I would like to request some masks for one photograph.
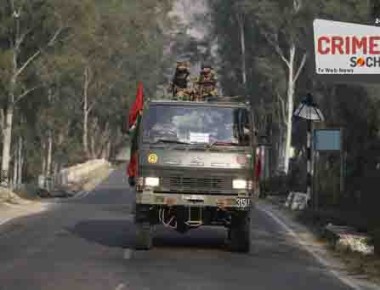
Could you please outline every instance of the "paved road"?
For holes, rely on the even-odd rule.
[[[223,249],[224,229],[201,228],[183,236],[164,229],[158,229],[153,250],[134,252],[127,249],[133,244],[133,227],[130,207],[133,196],[126,188],[125,178],[122,170],[113,172],[105,182],[90,194],[79,199],[59,203],[46,213],[15,220],[0,227],[0,290],[75,290],[84,289],[89,290],[190,289],[218,289],[273,289],[310,290],[351,289],[332,276],[306,252],[270,217],[262,211],[258,210],[254,212],[252,249],[249,255],[228,252]]]

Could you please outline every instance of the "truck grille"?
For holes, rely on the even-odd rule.
[[[194,187],[199,188],[203,188],[222,189],[223,187],[223,180],[220,178],[200,178],[178,177],[170,177],[170,187],[182,187],[188,189],[194,188]]]
[[[173,176],[169,176],[161,178],[161,190],[181,192],[194,192],[215,193],[221,192],[226,190],[231,189],[231,182],[229,178],[225,177],[195,177]]]

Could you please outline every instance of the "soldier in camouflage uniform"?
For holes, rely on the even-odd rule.
[[[203,64],[201,68],[202,69],[198,78],[196,79],[195,83],[196,89],[197,87],[196,93],[196,97],[195,95],[194,101],[203,101],[208,97],[213,97],[217,96],[216,84],[217,80],[215,74],[211,65],[207,64]]]
[[[176,100],[189,100],[191,97],[191,90],[189,90],[188,85],[189,78],[190,74],[188,66],[189,66],[188,62],[184,61],[178,61],[177,64],[176,70],[174,75],[170,86],[170,90],[173,94],[173,99]]]

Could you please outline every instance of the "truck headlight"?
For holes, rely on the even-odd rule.
[[[246,180],[239,179],[235,179],[234,181],[233,179],[233,185],[232,183],[233,189],[245,189],[247,188],[247,184]]]
[[[159,178],[155,177],[146,177],[145,180],[145,184],[146,186],[155,187],[159,185]]]

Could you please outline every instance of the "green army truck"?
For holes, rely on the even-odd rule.
[[[228,229],[227,245],[231,251],[248,252],[250,248],[250,213],[256,198],[254,191],[254,174],[253,170],[255,145],[254,125],[252,111],[247,104],[232,102],[192,102],[163,100],[165,101],[149,101],[146,105],[139,130],[139,146],[138,177],[136,181],[135,222],[137,232],[136,239],[136,249],[151,249],[153,229],[158,223],[182,233],[203,226],[222,226]]]

